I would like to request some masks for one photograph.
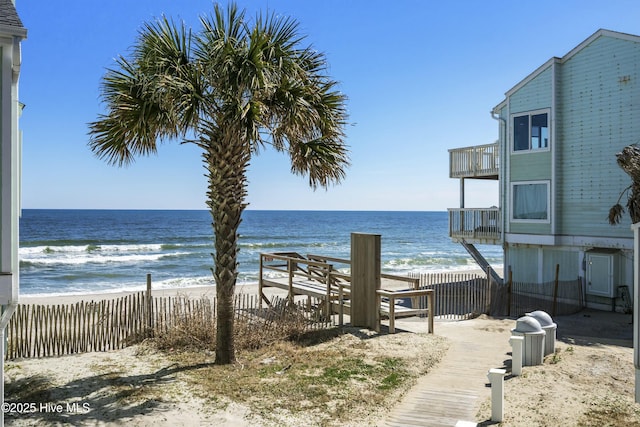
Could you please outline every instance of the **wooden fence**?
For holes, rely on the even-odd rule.
[[[506,295],[506,306],[495,301],[492,312],[508,316],[520,317],[531,311],[540,310],[546,311],[553,317],[560,315],[566,315],[578,312],[584,308],[583,288],[582,279],[578,277],[573,280],[559,281],[551,281],[539,284],[519,282],[508,283],[497,291]]]
[[[451,319],[462,320],[471,318],[481,314],[489,312],[491,299],[487,276],[475,274],[437,273],[433,274],[415,274],[411,276],[420,279],[420,289],[434,289],[434,316],[440,319]],[[420,301],[420,306],[426,306],[424,302]]]
[[[551,316],[573,314],[584,308],[583,288],[581,278],[567,281],[557,280],[545,283],[529,283],[508,281],[502,285],[488,280],[486,275],[469,274],[441,273],[443,274],[416,274],[411,276],[420,278],[420,289],[433,289],[435,294],[435,302],[434,315],[440,319],[464,320],[483,314],[498,316],[518,317],[535,310],[542,310],[548,312]],[[422,300],[421,307],[425,304]]]
[[[65,305],[19,305],[7,328],[7,359],[55,356],[94,351],[105,351],[119,349],[175,327],[181,319],[200,316],[206,321],[213,322],[215,318],[215,299],[204,298],[190,299],[183,297],[152,297],[149,292],[142,292],[111,300],[81,302]],[[444,273],[440,274],[415,274],[409,276],[420,279],[420,289],[434,289],[434,313],[435,318],[463,320],[487,313],[496,316],[519,316],[529,311],[544,310],[553,316],[574,313],[584,308],[581,278],[571,281],[557,281],[540,284],[510,282],[500,285],[488,280],[487,275]],[[236,317],[251,327],[274,328],[286,304],[285,300],[274,299],[270,308],[261,307],[258,295],[236,295],[234,302]],[[298,310],[307,331],[335,326],[331,317],[324,316],[321,310],[308,308],[321,306],[320,301],[305,301],[306,308]],[[426,307],[426,301],[418,301],[419,307]]]
[[[143,336],[146,331],[144,296],[143,292],[112,300],[94,301],[63,305],[19,305],[8,325],[6,334],[8,339],[7,358],[11,359],[19,357],[40,357],[96,351],[104,351],[122,348]]]
[[[56,356],[87,352],[120,349],[167,330],[180,323],[182,319],[201,316],[204,321],[213,322],[215,318],[215,298],[190,299],[185,297],[152,297],[145,291],[110,300],[93,301],[62,305],[19,305],[8,325],[6,334],[8,341],[6,359]],[[260,307],[258,296],[241,294],[234,298],[235,319],[242,319],[244,325],[250,322],[254,327],[271,327],[281,316],[286,304],[275,296],[271,307]],[[321,318],[312,310],[297,310],[303,318],[305,330],[321,329],[333,326],[330,319]]]

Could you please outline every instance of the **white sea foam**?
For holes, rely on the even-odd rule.
[[[210,215],[206,212],[72,211],[27,211],[21,222],[21,291],[27,293],[79,293],[131,291],[144,289],[146,272],[153,273],[154,288],[175,288],[207,285],[214,282],[210,270],[214,265]],[[295,251],[304,254],[309,252],[344,258],[350,257],[349,233],[366,225],[366,231],[380,232],[383,236],[382,251],[383,273],[399,274],[465,270],[477,267],[461,246],[447,240],[447,213],[321,212],[251,211],[243,218],[238,258],[238,283],[257,283],[261,252]],[[502,258],[501,247],[482,250],[489,262],[500,265]]]
[[[63,245],[59,246],[53,245],[29,247],[20,247],[19,252],[20,256],[26,256],[36,254],[69,253],[80,253],[87,252],[91,253],[96,252],[104,253],[115,252],[157,252],[162,250],[163,246],[162,244],[125,244],[123,245]]]
[[[102,253],[91,253],[83,252],[75,253],[70,252],[61,255],[57,253],[53,254],[21,255],[21,262],[33,265],[71,265],[94,264],[123,263],[129,264],[134,263],[158,261],[165,258],[176,257],[190,254],[186,252],[157,253],[147,254],[127,254],[123,255],[115,253],[106,254]]]

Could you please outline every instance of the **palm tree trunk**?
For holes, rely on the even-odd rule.
[[[216,285],[216,337],[215,364],[227,364],[235,362],[235,355],[233,334],[234,326],[234,314],[233,307],[234,291],[237,277],[238,231],[242,213],[245,207],[246,189],[246,169],[249,163],[250,153],[241,141],[233,141],[228,138],[211,138],[204,156],[209,179],[208,204],[213,222],[215,252],[213,273]]]

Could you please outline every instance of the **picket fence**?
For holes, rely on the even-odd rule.
[[[443,273],[441,274],[415,274],[411,276],[420,279],[420,289],[434,289],[434,315],[437,319],[458,320],[463,320],[475,317],[482,314],[497,316],[518,317],[535,310],[544,310],[553,316],[571,314],[579,311],[585,307],[584,300],[582,278],[562,281],[558,280],[542,283],[533,283],[508,281],[503,284],[498,284],[483,274]],[[426,303],[420,300],[421,307]]]
[[[211,322],[215,319],[215,298],[204,297],[192,299],[184,297],[155,297],[146,292],[139,292],[111,300],[83,301],[72,304],[44,305],[20,304],[9,322],[6,334],[8,341],[6,359],[58,356],[79,353],[120,349],[168,330],[182,319],[200,316]],[[261,306],[257,295],[239,294],[234,297],[235,317],[267,327],[277,320],[278,311],[285,310],[285,305],[276,296],[270,309]],[[330,319],[313,318],[313,312],[298,310],[306,316],[305,326],[306,330],[322,329],[333,326]]]
[[[434,316],[439,319],[456,320],[468,319],[484,313],[488,313],[490,309],[491,291],[486,275],[481,275],[470,273],[433,273],[429,274],[414,274],[410,276],[420,279],[420,289],[434,289]],[[420,305],[427,304],[421,300]]]

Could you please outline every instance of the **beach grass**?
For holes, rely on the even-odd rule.
[[[164,407],[183,401],[199,402],[205,412],[225,411],[230,405],[240,405],[248,409],[246,425],[275,426],[287,425],[316,426],[342,425],[347,426],[361,425],[361,419],[383,419],[411,386],[441,360],[449,345],[445,338],[425,333],[379,334],[357,328],[346,327],[310,332],[293,339],[276,340],[257,348],[244,348],[238,351],[236,363],[229,365],[214,365],[214,351],[189,347],[159,348],[157,342],[149,340],[119,352],[107,353],[90,353],[83,355],[96,361],[87,366],[87,374],[83,379],[58,382],[45,375],[29,377],[18,364],[12,365],[11,380],[7,387],[7,398],[14,402],[66,402],[79,397],[97,412],[90,412],[86,421],[83,414],[29,414],[31,426],[45,420],[58,423],[75,422],[81,425],[88,420],[105,421],[126,420],[129,413],[147,414],[154,408]],[[411,351],[407,352],[407,340],[410,336]],[[137,371],[144,365],[149,367],[143,372]],[[64,356],[65,360],[73,360],[74,356]],[[14,422],[19,418],[18,414],[11,417]]]
[[[340,330],[320,331],[307,334],[299,340],[280,340],[258,348],[239,350],[237,364],[222,366],[213,365],[207,353],[189,351],[168,353],[171,360],[180,365],[199,365],[199,369],[186,369],[184,379],[193,386],[193,391],[201,398],[240,403],[249,407],[253,413],[276,424],[286,423],[287,417],[299,417],[303,413],[315,420],[315,425],[331,425],[356,418],[360,412],[368,414],[372,411],[383,411],[397,403],[397,398],[412,386],[418,377],[426,372],[439,361],[448,346],[443,338],[427,334],[416,334],[416,352],[396,354],[392,351],[388,354],[375,350],[385,340],[385,347],[396,338],[392,335],[379,335],[353,328]]]
[[[372,350],[380,341],[393,341],[396,337],[359,329],[333,327],[308,332],[305,318],[294,311],[287,311],[268,327],[256,327],[256,323],[237,319],[235,326],[236,364],[221,366],[213,364],[215,345],[215,318],[195,312],[188,316],[179,316],[180,321],[174,327],[152,340],[151,344],[166,355],[184,374],[182,379],[192,385],[194,394],[216,406],[227,400],[249,406],[253,413],[276,424],[286,421],[286,417],[309,413],[321,425],[353,417],[353,412],[390,407],[394,402],[394,398],[408,389],[419,375],[423,374],[438,362],[447,343],[441,338],[426,334],[417,341],[424,344],[420,352],[414,355],[386,354]]]

